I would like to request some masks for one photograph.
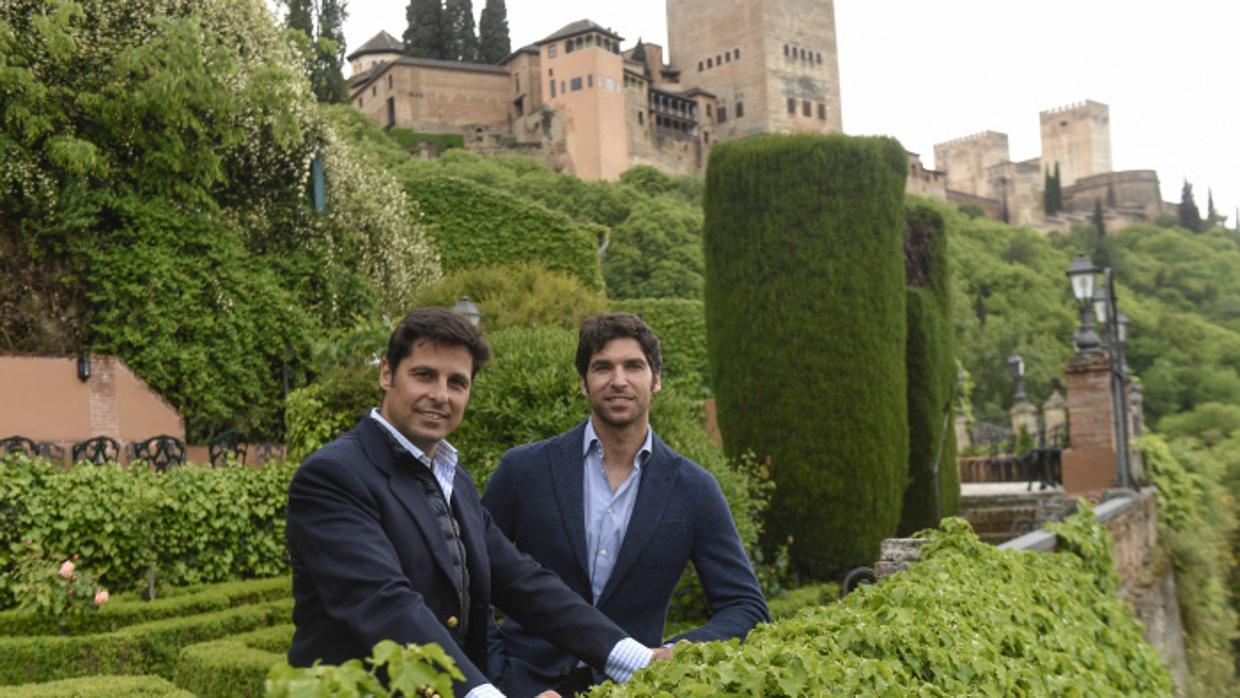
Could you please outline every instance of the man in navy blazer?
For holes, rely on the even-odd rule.
[[[462,317],[441,309],[421,309],[409,314],[393,332],[379,372],[384,401],[352,430],[305,460],[290,485],[287,515],[287,540],[292,562],[295,633],[288,660],[295,666],[308,666],[318,659],[330,664],[368,656],[373,645],[384,638],[403,643],[438,643],[451,655],[466,678],[453,684],[455,694],[469,698],[503,696],[482,673],[487,664],[487,627],[492,603],[556,646],[621,682],[655,655],[567,588],[556,576],[522,553],[496,528],[481,504],[473,481],[457,463],[457,452],[445,439],[460,423],[476,372],[489,358],[489,347],[479,330]]]
[[[589,419],[560,436],[508,450],[488,482],[482,501],[496,524],[520,549],[560,576],[573,590],[646,646],[664,645],[663,630],[672,593],[690,559],[701,581],[711,612],[709,623],[669,640],[706,641],[745,636],[757,623],[769,620],[769,612],[720,487],[712,474],[667,446],[649,427],[649,407],[653,394],[661,390],[661,359],[658,339],[642,320],[627,313],[590,318],[581,327],[576,362],[582,389],[592,405]],[[584,690],[602,678],[544,639],[520,618],[508,618],[492,635],[491,675],[512,696],[525,697],[553,688],[566,696]]]

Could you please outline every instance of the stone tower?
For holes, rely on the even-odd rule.
[[[1057,162],[1060,168],[1061,186],[1066,187],[1085,177],[1112,172],[1111,148],[1108,106],[1094,101],[1086,101],[1079,103],[1040,112],[1042,154],[1041,163],[1047,172],[1053,173]]]
[[[946,171],[946,186],[949,190],[987,198],[996,198],[992,178],[987,175],[989,169],[1010,161],[1009,139],[1006,134],[993,131],[979,133],[934,145],[935,168]]]
[[[843,132],[834,10],[834,0],[667,0],[668,39],[671,64],[682,85],[698,87],[713,94],[719,102],[712,120],[719,139],[764,132]]]

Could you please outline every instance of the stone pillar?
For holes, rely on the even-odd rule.
[[[1116,440],[1109,361],[1105,354],[1089,352],[1075,354],[1064,369],[1067,375],[1068,409],[1071,415],[1070,434],[1071,447],[1062,452],[1063,487],[1067,496],[1079,496],[1098,492],[1115,486],[1117,470]]]
[[[1017,441],[1019,441],[1022,427],[1026,430],[1028,434],[1033,440],[1035,446],[1037,445],[1038,429],[1038,415],[1037,408],[1026,399],[1015,403],[1010,411],[1011,427]]]
[[[1042,410],[1044,428],[1048,439],[1056,428],[1066,428],[1068,413],[1066,401],[1057,388],[1053,389],[1050,397],[1043,403]]]

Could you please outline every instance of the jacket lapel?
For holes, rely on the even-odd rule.
[[[588,578],[589,568],[586,555],[584,512],[583,477],[584,464],[583,445],[585,426],[584,422],[563,435],[551,441],[548,456],[548,466],[564,529],[568,534],[574,555],[583,573]]]
[[[425,467],[421,464],[398,458],[394,446],[389,442],[390,436],[381,433],[382,427],[367,415],[358,426],[362,445],[368,457],[376,467],[387,475],[389,487],[394,496],[408,512],[420,532],[437,565],[451,578],[455,575],[446,541],[440,531],[438,522],[427,500],[427,494],[422,484],[410,471],[410,467]]]
[[[595,604],[599,608],[605,603],[657,529],[672,491],[672,481],[679,465],[663,442],[655,435],[652,440],[652,452],[648,460],[643,466],[637,497],[616,564],[600,597]]]

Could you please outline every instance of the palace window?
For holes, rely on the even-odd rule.
[[[787,57],[789,56],[789,45],[785,44],[786,45],[783,45],[784,56]]]
[[[698,71],[701,72],[704,70],[704,64],[701,60],[698,63]]]
[[[796,100],[793,98],[787,98],[787,110],[790,115],[796,115]]]
[[[713,60],[714,59],[708,58],[706,62],[706,67],[708,68],[712,68],[713,66]]]
[[[554,79],[550,81],[550,96],[553,98],[557,96],[556,82]]]
[[[822,54],[820,52],[816,54],[816,61],[818,64],[822,64],[823,60],[822,58]]]
[[[743,103],[738,101],[735,106],[735,118],[742,118],[744,114]]]
[[[391,90],[393,86],[393,76],[388,74],[387,79],[387,86],[389,90]]]
[[[726,106],[720,105],[717,111],[718,115],[718,123],[725,123],[727,120],[727,110]]]
[[[555,58],[557,55],[557,44],[550,44],[547,48],[547,52],[548,58]]]
[[[582,79],[579,77],[575,77],[571,79],[571,88],[573,92],[582,90]]]
[[[592,74],[587,76],[587,87],[593,88],[593,76]]]
[[[724,57],[725,55],[725,62],[730,63],[731,61],[731,52],[729,51],[730,52],[725,52]]]
[[[712,107],[709,103],[706,106],[706,113],[708,117],[709,117],[713,116],[712,111]]]
[[[644,125],[644,112],[640,110],[637,113],[639,125]]]
[[[826,109],[824,103],[817,103],[817,113],[818,119],[826,121]]]
[[[812,116],[812,103],[808,100],[803,100],[802,107],[803,115],[807,117]]]
[[[716,65],[720,67],[723,63],[722,56],[717,55],[715,59]]]
[[[739,48],[735,48],[733,51],[734,57],[735,59],[739,60],[741,56],[741,53]]]

